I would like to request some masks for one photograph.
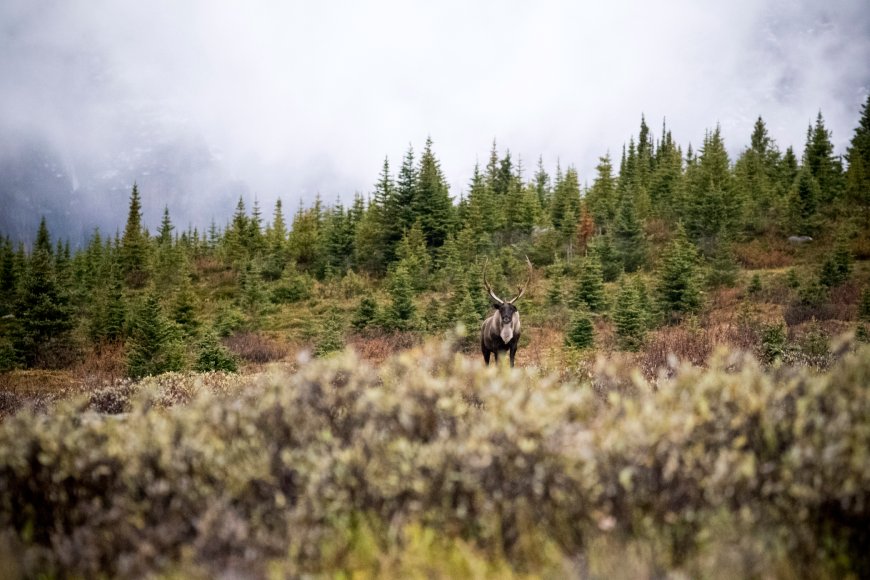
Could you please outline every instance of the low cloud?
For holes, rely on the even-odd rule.
[[[410,143],[418,149],[430,134],[455,196],[466,187],[475,159],[485,161],[493,138],[532,168],[541,154],[546,166],[575,164],[589,182],[598,156],[608,151],[616,157],[644,114],[655,135],[665,117],[678,142],[700,144],[705,130],[720,123],[732,155],[744,148],[756,117],[762,114],[779,146],[802,148],[807,126],[821,109],[840,153],[849,141],[870,83],[870,9],[864,0],[838,0],[819,6],[809,0],[717,3],[682,0],[663,4],[617,1],[605,5],[568,2],[345,2],[311,3],[49,1],[10,0],[0,10],[0,157],[21,156],[22,143],[50,147],[71,192],[81,188],[84,206],[106,208],[102,222],[121,226],[126,199],[123,191],[135,178],[144,183],[169,160],[176,163],[153,188],[148,218],[153,226],[165,202],[179,222],[207,226],[212,217],[222,221],[234,206],[216,208],[239,194],[257,198],[266,212],[279,195],[289,209],[319,193],[328,201],[370,191],[385,155],[397,166]],[[0,195],[21,196],[26,183],[11,189],[0,174]],[[153,160],[161,146],[166,156],[184,146],[184,159]],[[187,170],[194,178],[169,183]]]

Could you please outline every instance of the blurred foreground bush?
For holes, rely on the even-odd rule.
[[[445,342],[397,355],[375,370],[349,353],[309,364],[293,375],[264,375],[254,383],[215,397],[214,389],[139,389],[130,413],[117,417],[94,413],[88,399],[38,415],[22,412],[0,424],[0,567],[10,575],[139,576],[157,571],[206,576],[234,570],[254,576],[349,572],[373,576],[505,576],[532,572],[555,576],[640,577],[678,570],[693,576],[862,576],[870,575],[870,349],[847,355],[824,375],[782,367],[766,371],[750,357],[720,352],[707,370],[684,368],[654,390],[632,370],[601,363],[592,384],[566,384],[525,369],[485,368],[455,353],[455,345]],[[165,405],[168,392],[187,405]]]

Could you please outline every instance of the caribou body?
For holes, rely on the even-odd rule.
[[[495,361],[498,362],[499,352],[509,351],[510,366],[513,367],[521,329],[520,316],[517,308],[514,304],[524,293],[531,279],[532,273],[532,264],[526,256],[529,272],[529,277],[525,284],[519,291],[518,295],[512,299],[507,301],[500,299],[493,291],[486,278],[486,268],[488,261],[484,263],[483,274],[483,283],[493,302],[494,311],[491,316],[484,321],[481,328],[481,348],[485,363],[489,365],[491,353],[495,355]]]

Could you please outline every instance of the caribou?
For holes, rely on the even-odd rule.
[[[531,262],[526,255],[526,261],[528,265],[528,278],[526,282],[520,289],[516,297],[507,301],[501,299],[495,294],[486,277],[487,257],[483,269],[483,283],[493,302],[494,313],[483,322],[481,329],[481,348],[485,363],[488,367],[490,360],[490,355],[494,353],[497,364],[500,352],[509,351],[510,366],[513,367],[521,329],[520,319],[517,307],[514,304],[524,293],[531,280],[533,269]]]

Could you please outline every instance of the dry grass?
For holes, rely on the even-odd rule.
[[[734,249],[737,260],[744,268],[752,270],[759,269],[772,269],[788,267],[794,265],[795,255],[795,247],[789,245],[786,239],[757,238],[747,243],[736,245]]]
[[[287,344],[277,339],[261,333],[244,331],[238,332],[223,340],[224,345],[231,351],[245,361],[250,363],[263,364],[282,360],[289,354],[290,350]]]

